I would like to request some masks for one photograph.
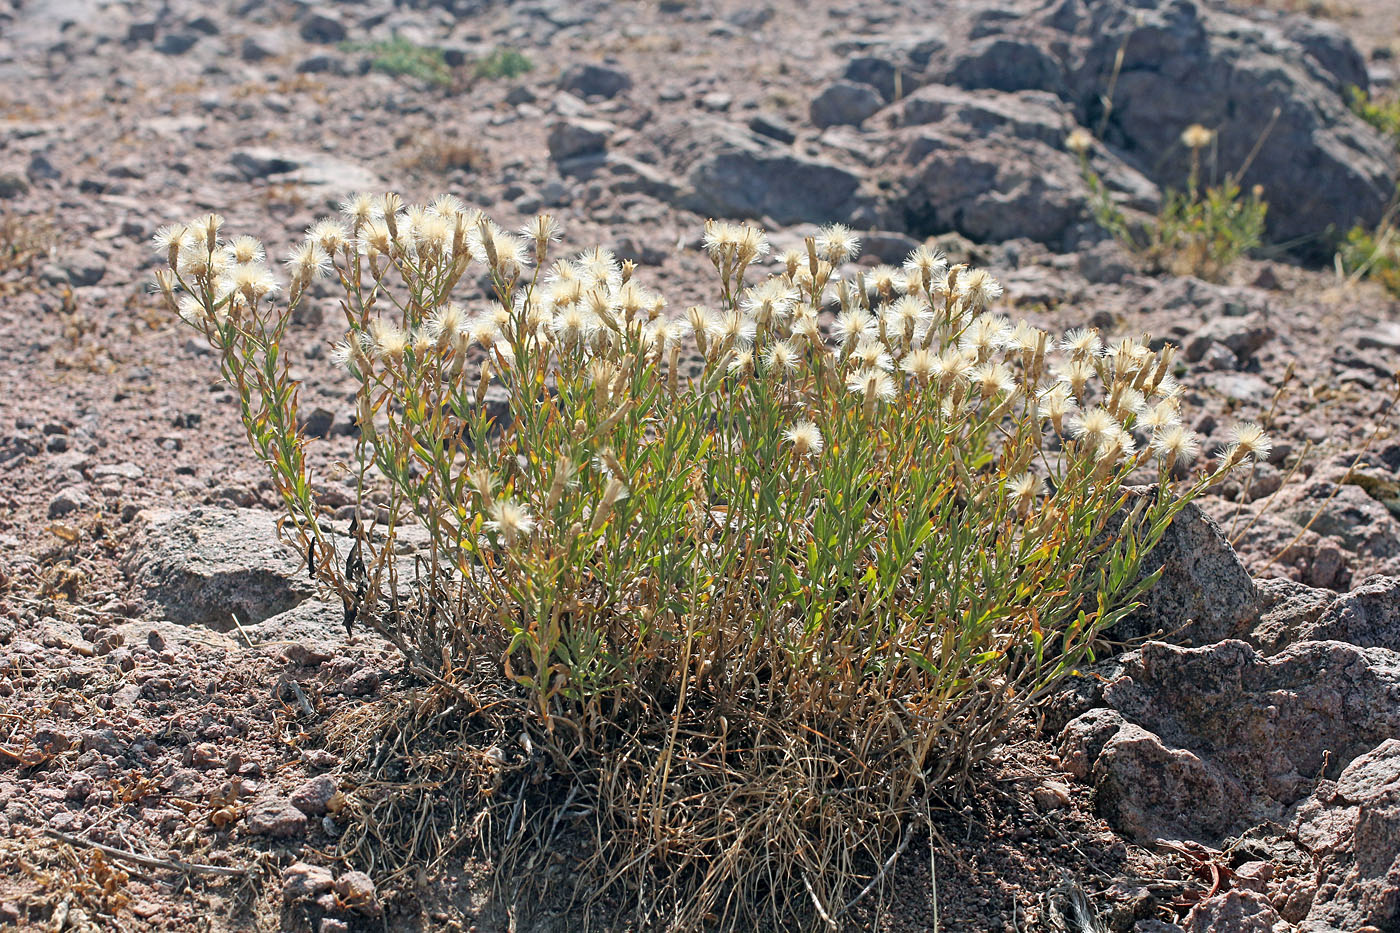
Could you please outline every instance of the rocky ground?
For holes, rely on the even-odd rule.
[[[274,546],[274,500],[205,350],[152,299],[150,236],[160,224],[216,208],[232,229],[286,244],[348,192],[393,186],[412,199],[450,191],[512,225],[545,208],[565,222],[568,244],[611,246],[679,306],[708,297],[708,267],[695,248],[705,216],[761,219],[781,244],[835,219],[866,232],[864,263],[894,262],[926,239],[1000,274],[1007,311],[1060,327],[1091,323],[1114,335],[1150,332],[1181,346],[1193,425],[1217,445],[1237,418],[1261,419],[1277,439],[1271,462],[1209,500],[1174,533],[1164,585],[1127,634],[1171,633],[1104,663],[984,775],[981,791],[938,815],[939,842],[919,839],[857,929],[1069,930],[1077,891],[1114,931],[1398,931],[1400,922],[1400,450],[1390,405],[1400,353],[1400,306],[1370,285],[1342,281],[1331,268],[1327,233],[1378,220],[1397,181],[1394,145],[1348,113],[1343,89],[1394,82],[1400,25],[1389,0],[1311,5],[1259,2],[1232,7],[1168,0],[869,0],[863,4],[670,0],[643,3],[366,0],[317,6],[288,0],[0,0],[0,743],[0,921],[28,929],[570,929],[570,914],[490,896],[488,868],[466,856],[418,879],[371,877],[336,855],[354,775],[325,728],[366,700],[399,691],[397,658],[370,636],[346,637],[336,610],[318,602],[297,556]],[[1077,161],[1062,142],[1076,125],[1096,131],[1095,168],[1125,206],[1150,209],[1187,164],[1176,134],[1191,121],[1220,129],[1216,172],[1237,168],[1263,135],[1244,183],[1265,186],[1273,247],[1231,269],[1226,283],[1147,273],[1090,221]],[[324,355],[339,333],[319,305],[293,327],[320,474],[351,445],[353,409]],[[374,71],[367,44],[396,36],[446,50],[448,85]],[[522,51],[535,67],[511,79],[476,75],[475,64],[500,47]],[[349,505],[346,488],[329,479],[320,492],[332,509]]]

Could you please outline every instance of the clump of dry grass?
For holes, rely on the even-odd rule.
[[[1081,329],[1059,337],[991,310],[1002,290],[993,277],[920,247],[899,267],[838,276],[860,247],[851,231],[834,225],[770,265],[766,236],[753,227],[708,223],[704,243],[719,283],[717,304],[668,315],[664,299],[603,248],[557,257],[558,225],[544,214],[513,234],[451,197],[409,206],[394,195],[353,198],[290,252],[286,302],[256,239],[223,236],[217,215],[162,229],[156,244],[170,264],[157,281],[169,307],[208,338],[240,400],[250,442],[272,470],[295,539],[320,583],[344,600],[347,624],[372,625],[399,648],[425,692],[350,717],[334,736],[367,781],[348,804],[361,818],[345,845],[362,861],[394,872],[474,838],[498,855],[509,883],[539,885],[557,833],[586,826],[589,850],[570,877],[592,896],[628,894],[644,924],[673,928],[834,925],[870,888],[932,798],[957,791],[1021,716],[1093,654],[1095,642],[1156,579],[1145,558],[1183,504],[1270,449],[1262,430],[1247,424],[1196,480],[1172,480],[1199,455],[1199,440],[1183,423],[1171,352]],[[347,334],[331,355],[357,384],[359,435],[353,466],[360,502],[382,501],[382,527],[333,528],[314,498],[282,339],[315,278],[338,280]],[[454,288],[474,266],[493,282],[493,299],[469,310],[451,299]],[[432,542],[411,569],[394,558],[394,540],[410,522]],[[484,402],[494,387],[509,399],[505,425]],[[1155,474],[1155,490],[1133,498],[1125,483]]]
[[[0,297],[31,289],[36,281],[36,273],[41,262],[50,257],[58,242],[56,231],[51,219],[42,215],[24,214],[0,211]]]
[[[457,136],[439,133],[431,133],[424,135],[416,135],[401,140],[409,149],[402,162],[404,168],[438,174],[446,174],[457,170],[480,171],[488,167],[490,163],[488,152],[478,143],[461,139]]]

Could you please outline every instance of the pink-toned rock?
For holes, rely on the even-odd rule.
[[[276,797],[265,797],[254,802],[249,808],[245,816],[245,826],[249,833],[277,838],[287,838],[300,835],[306,830],[307,816],[284,798]]]
[[[1316,890],[1305,919],[1319,929],[1359,930],[1368,926],[1383,930],[1400,928],[1400,740],[1388,739],[1370,752],[1353,760],[1342,772],[1334,786],[1325,781],[1316,794],[1299,808],[1293,831],[1300,845],[1313,855],[1317,865]]]
[[[312,899],[332,889],[334,879],[330,869],[301,862],[297,862],[284,869],[282,877],[284,898],[290,902]]]
[[[1140,839],[1183,837],[1217,841],[1256,822],[1285,819],[1288,809],[1312,793],[1315,777],[1328,762],[1347,762],[1400,731],[1400,654],[1380,648],[1360,648],[1339,642],[1303,642],[1266,658],[1242,641],[1227,641],[1195,649],[1152,642],[1109,665],[1101,697],[1108,710],[1090,710],[1068,724],[1061,739],[1061,759],[1066,771],[1094,782],[1100,810],[1119,828]]]
[[[359,912],[372,915],[378,914],[380,908],[374,883],[365,872],[351,871],[341,875],[335,880],[334,891],[346,905]]]
[[[292,804],[308,816],[321,816],[327,812],[330,802],[334,797],[338,789],[336,780],[330,775],[323,774],[301,784],[292,794],[290,799]]]
[[[1269,902],[1261,895],[1248,891],[1229,891],[1210,898],[1196,905],[1187,916],[1184,926],[1187,933],[1286,933],[1287,927]]]

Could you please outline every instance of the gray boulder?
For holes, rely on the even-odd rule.
[[[1334,51],[1325,51],[1320,32],[1293,34],[1304,39],[1302,47],[1281,30],[1186,0],[1149,0],[1131,4],[1116,0],[1065,1],[1056,11],[1081,10],[1080,15],[1063,15],[1073,23],[1071,47],[1083,52],[1080,66],[1067,74],[1070,98],[1090,126],[1097,123],[1120,49],[1124,52],[1105,137],[1126,159],[1139,161],[1157,184],[1181,188],[1189,168],[1189,152],[1179,141],[1180,132],[1193,122],[1220,129],[1216,175],[1242,167],[1260,137],[1263,141],[1241,184],[1261,184],[1270,203],[1267,232],[1276,242],[1305,237],[1313,251],[1330,256],[1330,242],[1318,236],[1331,229],[1338,237],[1356,223],[1375,225],[1396,185],[1396,159],[1388,140],[1353,114],[1338,88],[1337,72],[1355,71],[1343,61],[1357,54],[1341,36],[1329,37]]]
[[[666,151],[688,184],[678,195],[679,205],[702,214],[724,217],[768,218],[779,224],[847,220],[863,206],[874,202],[860,194],[861,175],[844,165],[825,158],[807,156],[721,119],[707,118],[674,123],[658,132]]]
[[[1072,185],[1078,166],[1059,142],[1074,125],[1103,129],[1095,163],[1139,170],[1156,186],[1182,188],[1191,157],[1180,141],[1181,131],[1195,122],[1220,131],[1207,168],[1215,178],[1239,169],[1262,136],[1263,141],[1242,179],[1243,187],[1260,184],[1269,203],[1268,236],[1276,242],[1300,239],[1299,250],[1330,258],[1333,241],[1357,222],[1373,226],[1385,209],[1397,179],[1396,155],[1388,140],[1350,111],[1344,87],[1366,84],[1364,60],[1340,30],[1296,17],[1268,25],[1189,0],[970,0],[925,33],[901,32],[863,43],[846,68],[845,79],[869,85],[888,103],[929,85],[951,86],[967,91],[1046,94],[1063,103],[1066,116],[1045,126],[1057,136],[1042,150],[1025,145],[1025,134],[1000,127],[994,132],[1015,144],[961,133],[944,138],[945,154],[930,166],[948,179],[940,195],[976,192],[967,205],[942,210],[933,220],[972,235],[970,224],[949,224],[986,201],[996,210],[996,193],[1024,186],[1026,199],[1043,196],[1054,204],[1044,216],[1030,216],[1012,236],[1029,236],[1059,245],[1069,204],[1085,207],[1085,193]],[[1025,174],[995,175],[997,162],[976,150],[991,146],[1003,161],[1027,162]],[[916,195],[928,184],[921,159],[907,162],[909,185]],[[998,240],[1011,225],[983,223],[981,235]],[[1113,83],[1112,104],[1105,121],[1104,97]],[[1037,184],[1029,168],[1048,177]],[[1065,161],[1047,155],[1056,148]]]
[[[605,150],[609,139],[615,131],[615,127],[606,121],[581,118],[571,118],[559,121],[552,126],[548,134],[547,143],[551,158],[556,162],[563,162],[579,157],[602,154]]]
[[[246,180],[266,179],[280,183],[294,183],[322,190],[326,196],[376,190],[381,184],[379,177],[364,166],[329,154],[290,148],[252,146],[233,150],[229,156],[230,165]]]
[[[201,508],[188,511],[163,510],[145,513],[146,527],[145,541],[126,558],[126,573],[169,621],[224,631],[234,629],[233,612],[243,625],[254,625],[293,608],[315,592],[301,555],[279,542],[274,514],[250,509]]]
[[[1084,219],[1087,191],[1078,157],[1065,150],[1062,140],[1074,121],[1071,108],[1054,95],[1041,91],[968,91],[939,84],[926,85],[889,110],[886,164],[894,166],[898,176],[890,196],[890,211],[910,234],[920,238],[955,231],[979,241],[999,241],[1024,237],[1063,248]],[[1106,184],[1130,206],[1149,207],[1159,195],[1154,185],[1136,171],[1105,155],[1098,166]]]
[[[1088,776],[1104,816],[1136,839],[1193,838],[1213,842],[1260,821],[1285,819],[1289,809],[1310,795],[1318,774],[1332,775],[1400,730],[1400,654],[1379,648],[1360,648],[1338,642],[1299,642],[1273,657],[1263,657],[1242,641],[1226,641],[1201,648],[1185,648],[1154,642],[1122,656],[1104,670],[1102,708],[1088,711],[1069,723],[1060,739],[1060,755],[1072,774]]]
[[[883,107],[884,102],[875,88],[868,85],[849,81],[838,81],[827,87],[811,101],[809,110],[811,122],[820,128],[838,125],[859,125]]]
[[[1146,843],[1159,838],[1182,838],[1184,828],[1190,835],[1221,836],[1233,827],[1248,803],[1247,789],[1219,765],[1186,748],[1171,746],[1153,733],[1133,723],[1125,723],[1104,744],[1095,761],[1092,773],[1097,810],[1122,833]]]
[[[1317,620],[1337,598],[1336,592],[1285,578],[1273,578],[1257,581],[1261,597],[1259,620],[1245,639],[1265,654],[1274,654],[1293,643],[1304,640],[1303,631],[1311,629]]]
[[[962,45],[950,60],[945,74],[940,76],[946,83],[969,89],[988,89],[1004,91],[1039,90],[1063,95],[1067,91],[1064,61],[1037,38],[1000,34],[977,39]]]
[[[631,77],[621,69],[605,65],[586,63],[571,65],[562,75],[559,82],[559,88],[582,97],[597,96],[610,99],[631,88],[633,83]]]
[[[1304,16],[1289,18],[1283,28],[1286,38],[1297,44],[1323,73],[1331,78],[1333,87],[1340,93],[1346,94],[1352,86],[1366,92],[1369,85],[1369,76],[1365,59],[1343,29],[1335,23]]]
[[[1110,636],[1120,639],[1140,638],[1157,634],[1174,643],[1198,647],[1243,635],[1258,616],[1260,605],[1259,590],[1215,520],[1194,503],[1188,503],[1176,516],[1155,548],[1145,558],[1143,570],[1148,573],[1163,568],[1159,582],[1143,596],[1142,606],[1111,629]]]
[[[1370,580],[1346,594],[1336,598],[1314,622],[1302,624],[1298,637],[1310,640],[1330,640],[1341,641],[1361,647],[1375,647],[1400,652],[1400,577],[1378,577]]]
[[[298,30],[302,38],[309,42],[325,44],[337,43],[345,40],[348,33],[347,27],[334,7],[314,7],[306,12],[301,20]]]
[[[1313,856],[1316,866],[1317,890],[1303,926],[1308,931],[1377,929],[1390,930],[1400,925],[1400,741],[1388,739],[1366,754],[1356,758],[1343,770],[1334,784],[1325,781],[1316,794],[1299,808],[1291,830],[1300,845]]]
[[[1211,318],[1190,337],[1185,342],[1183,348],[1187,362],[1200,362],[1214,344],[1224,346],[1240,361],[1246,361],[1276,336],[1276,332],[1264,315],[1252,313],[1243,317],[1225,317]]]
[[[1298,527],[1307,527],[1316,534],[1333,537],[1340,541],[1346,550],[1364,557],[1388,559],[1400,556],[1400,523],[1385,505],[1370,496],[1360,486],[1348,484],[1338,485],[1324,481],[1314,481],[1297,491],[1280,511],[1281,516]]]

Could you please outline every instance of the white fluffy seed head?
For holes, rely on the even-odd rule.
[[[784,438],[792,447],[795,454],[800,457],[817,456],[821,454],[824,448],[824,439],[819,429],[814,422],[804,420],[795,423],[784,431]]]

